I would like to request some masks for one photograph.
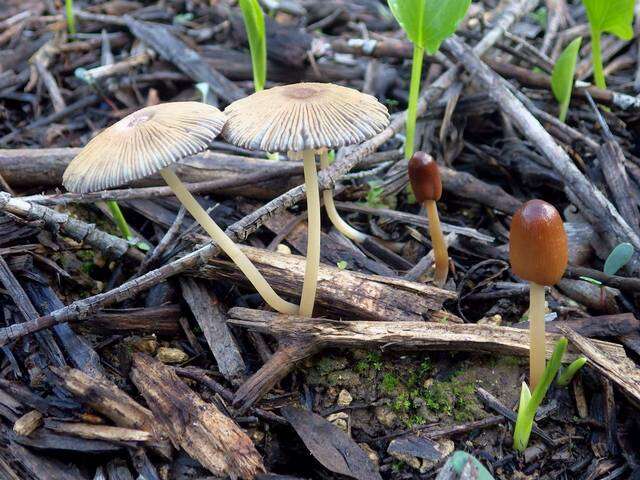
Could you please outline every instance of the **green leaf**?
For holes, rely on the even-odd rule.
[[[583,0],[589,22],[593,30],[601,33],[606,32],[613,34],[624,40],[630,40],[633,36],[633,30],[632,26],[634,11],[634,0]]]
[[[249,43],[252,61],[253,73],[255,90],[259,91],[263,89],[266,82],[266,44],[264,15],[257,0],[239,0],[239,4],[241,9]]]
[[[614,275],[630,261],[634,253],[634,247],[629,243],[621,243],[615,247],[609,255],[605,262],[603,272],[608,275]]]
[[[556,99],[561,105],[560,113],[559,117],[561,121],[565,121],[567,112],[571,97],[574,81],[575,69],[582,38],[578,37],[569,44],[558,58],[552,72],[551,81],[552,91]]]
[[[459,23],[464,17],[472,0],[388,0],[389,7],[395,18],[405,31],[409,39],[415,44],[424,49],[430,54],[435,54],[444,40],[454,33]]]
[[[347,268],[348,264],[345,260],[341,260],[336,263],[338,264],[336,264],[339,269],[343,270]]]

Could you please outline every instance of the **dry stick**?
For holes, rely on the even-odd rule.
[[[212,243],[144,275],[129,281],[107,292],[76,301],[65,307],[32,321],[10,326],[0,329],[0,345],[59,323],[84,320],[102,307],[130,298],[170,277],[202,264],[219,253],[218,245]],[[338,179],[354,167],[364,157],[370,154],[396,134],[406,123],[406,112],[395,118],[383,132],[365,142],[327,169],[319,173],[318,180],[321,189],[333,188]],[[229,227],[226,232],[234,241],[242,241],[255,231],[270,217],[302,200],[305,196],[304,186],[298,186],[281,195]],[[474,52],[484,54],[518,18],[537,7],[538,0],[519,0],[513,2],[503,13],[493,27],[475,47]],[[450,69],[438,78],[424,93],[418,104],[417,110],[419,115],[424,113],[428,102],[433,101],[459,78],[460,66]]]
[[[15,198],[4,192],[0,192],[0,210],[32,221],[43,221],[46,228],[55,233],[60,232],[76,241],[90,246],[113,258],[120,258],[125,255],[137,261],[141,261],[145,256],[139,250],[130,247],[129,243],[125,240],[102,231],[94,225],[73,218],[68,214],[57,212],[47,207]]]
[[[612,247],[623,242],[631,242],[637,251],[630,265],[631,273],[640,274],[640,238],[620,215],[616,209],[604,196],[578,169],[567,154],[526,108],[510,91],[505,81],[494,72],[478,57],[477,53],[468,48],[460,39],[454,36],[446,40],[443,45],[472,75],[472,80],[496,101],[504,113],[508,115],[524,135],[529,140],[544,154],[554,169],[565,182],[565,190],[570,199],[575,200],[588,210],[588,214],[595,223],[596,230],[601,232],[607,239]]]

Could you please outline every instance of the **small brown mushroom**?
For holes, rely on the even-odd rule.
[[[418,151],[412,155],[408,167],[408,172],[411,185],[417,201],[425,206],[429,221],[429,230],[434,252],[435,266],[435,272],[434,283],[441,287],[446,283],[449,266],[449,260],[446,242],[441,227],[436,203],[442,195],[442,184],[438,166],[431,156],[424,152]]]
[[[173,102],[144,108],[133,113],[106,129],[90,141],[68,166],[63,176],[63,184],[69,191],[83,193],[101,190],[125,184],[154,174],[158,172],[194,218],[238,267],[270,306],[281,313],[296,314],[299,306],[281,299],[242,251],[211,218],[176,175],[171,165],[183,158],[205,150],[222,129],[226,120],[224,114],[214,107],[199,102]]]
[[[263,90],[233,103],[224,110],[228,120],[222,132],[226,140],[237,146],[269,152],[286,152],[291,159],[303,159],[307,199],[308,229],[307,255],[300,311],[301,316],[311,316],[314,304],[320,255],[320,206],[315,157],[316,152],[321,154],[321,167],[328,165],[327,150],[362,142],[378,133],[388,125],[389,117],[387,109],[373,97],[342,86],[317,83],[300,83]],[[359,239],[366,236],[351,227],[340,218],[333,202],[331,190],[323,193],[328,214],[337,229],[350,238]]]
[[[556,208],[543,200],[529,200],[513,216],[510,231],[510,245],[509,254],[511,266],[514,274],[530,282],[530,306],[529,311],[530,333],[530,385],[532,391],[540,380],[545,368],[545,286],[551,286],[560,281],[566,269],[568,261],[568,248],[567,237],[561,217]]]

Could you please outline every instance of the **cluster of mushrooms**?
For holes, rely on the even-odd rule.
[[[213,106],[196,102],[174,102],[143,108],[122,119],[93,138],[70,164],[63,175],[63,184],[70,192],[87,193],[120,186],[159,173],[193,217],[245,275],[269,306],[281,313],[311,317],[314,307],[320,256],[320,196],[317,178],[316,155],[320,155],[321,168],[328,167],[328,150],[363,142],[385,129],[390,121],[387,109],[373,97],[349,88],[331,84],[299,83],[261,91],[230,104],[223,113]],[[308,239],[305,273],[300,305],[296,305],[281,298],[242,251],[211,218],[176,175],[171,165],[186,157],[204,151],[220,133],[229,142],[240,147],[257,150],[286,153],[290,159],[303,160],[308,216]],[[366,236],[347,224],[337,213],[331,191],[324,191],[324,203],[330,218],[338,230],[355,241],[362,241]]]
[[[321,169],[329,166],[328,150],[360,143],[384,130],[390,121],[387,109],[373,97],[349,88],[331,84],[299,83],[261,91],[230,104],[223,113],[213,106],[196,102],[174,102],[143,108],[122,119],[92,139],[66,169],[62,183],[71,192],[85,193],[116,187],[159,173],[193,217],[245,275],[268,305],[280,313],[309,317],[313,315],[320,255],[320,199],[315,156],[319,156]],[[279,296],[243,252],[211,218],[176,175],[172,166],[181,159],[205,150],[220,133],[230,143],[240,147],[268,152],[284,152],[292,160],[303,160],[308,216],[308,238],[304,282],[299,306],[289,302]],[[567,263],[567,238],[560,215],[554,207],[540,199],[527,202],[513,217],[510,235],[510,260],[515,274],[530,282],[530,383],[534,389],[545,368],[545,336],[544,331],[545,287],[557,283],[564,273]],[[436,203],[442,195],[442,185],[437,164],[425,152],[416,152],[409,161],[408,174],[415,197],[426,208],[434,254],[435,272],[434,283],[442,287],[448,279],[449,263],[446,241],[442,233]],[[353,228],[340,217],[333,202],[332,190],[324,190],[323,200],[328,216],[337,230],[355,242],[363,242],[368,236]]]

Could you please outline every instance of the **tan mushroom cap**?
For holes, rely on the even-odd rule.
[[[63,174],[63,185],[71,192],[86,193],[119,186],[151,175],[181,159],[207,149],[210,144],[223,128],[225,121],[225,115],[213,106],[197,102],[172,102],[144,108],[131,114],[109,127],[93,138],[71,162]]]
[[[244,148],[274,152],[300,151],[309,149],[334,148],[360,143],[382,131],[389,123],[389,112],[376,98],[353,89],[333,84],[315,83],[299,83],[264,90],[232,103],[225,110],[228,120],[223,131],[224,138],[231,143]]]

